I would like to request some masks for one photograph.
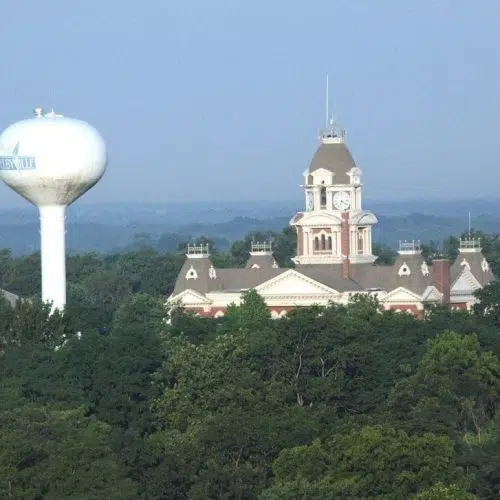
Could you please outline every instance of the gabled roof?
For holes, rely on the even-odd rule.
[[[493,280],[494,276],[486,259],[481,251],[460,251],[451,268],[451,278],[452,284],[457,281],[465,268],[468,268],[472,274],[482,287],[486,286],[489,282]]]
[[[382,302],[387,303],[395,303],[399,304],[410,303],[416,303],[421,302],[422,299],[420,294],[418,294],[410,290],[403,286],[391,290],[388,294],[383,297]]]
[[[294,269],[288,269],[283,273],[263,283],[256,287],[256,291],[263,296],[268,295],[292,295],[323,296],[329,296],[333,294],[337,294],[338,290],[334,289],[307,275]]]
[[[210,300],[203,294],[193,289],[188,289],[175,296],[175,299],[179,301],[184,304],[195,305],[207,305],[211,304]]]
[[[462,270],[462,271],[454,281],[451,286],[451,293],[454,295],[467,295],[472,293],[476,290],[482,287],[481,285],[469,268],[465,267]]]

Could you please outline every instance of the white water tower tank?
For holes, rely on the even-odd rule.
[[[107,162],[107,153],[105,143],[96,129],[84,121],[63,116],[54,112],[45,113],[40,107],[34,110],[35,117],[14,123],[4,130],[0,136],[0,177],[8,186],[39,208],[40,221],[42,274],[42,301],[51,302],[53,309],[63,310],[66,303],[65,228],[66,207],[80,197],[100,180],[106,170]]]

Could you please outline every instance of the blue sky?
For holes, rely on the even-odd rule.
[[[81,202],[120,201],[286,200],[301,197],[301,176],[317,146],[317,132],[324,122],[324,79],[328,71],[336,117],[347,130],[347,144],[365,175],[365,194],[375,199],[456,198],[497,195],[499,183],[500,57],[500,0],[346,0],[342,1],[298,0],[184,0],[102,1],[66,2],[62,0],[2,0],[0,41],[2,52],[0,128],[31,115],[32,108],[40,105],[88,121],[98,128],[107,142],[110,160],[106,176]],[[20,206],[25,202],[2,185],[0,189],[0,206]]]

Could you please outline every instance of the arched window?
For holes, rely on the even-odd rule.
[[[321,237],[321,250],[325,250],[326,248],[326,238],[324,234],[322,234]]]
[[[330,235],[327,240],[327,248],[328,250],[332,250],[332,238]]]
[[[319,241],[318,237],[315,237],[314,240],[314,251],[319,250]]]
[[[324,187],[321,187],[320,200],[321,209],[325,209],[326,208],[327,200],[326,191],[326,187],[322,186]]]

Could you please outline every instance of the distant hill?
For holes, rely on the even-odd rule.
[[[128,247],[140,241],[159,245],[162,251],[175,251],[178,245],[198,236],[206,236],[216,241],[217,247],[221,250],[228,248],[232,241],[243,238],[249,231],[266,230],[281,231],[289,222],[294,213],[301,209],[301,200],[277,202],[201,202],[181,204],[159,204],[125,203],[89,205],[77,203],[68,210],[67,250],[75,252],[95,251],[105,253]],[[375,212],[380,221],[374,232],[374,241],[397,248],[399,240],[441,241],[451,234],[458,235],[467,229],[469,209],[473,228],[492,233],[500,233],[500,200],[464,200],[454,202],[434,201],[386,202],[368,201],[364,204]],[[39,236],[38,215],[34,206],[19,210],[0,210],[0,248],[11,248],[15,256],[39,250]]]

